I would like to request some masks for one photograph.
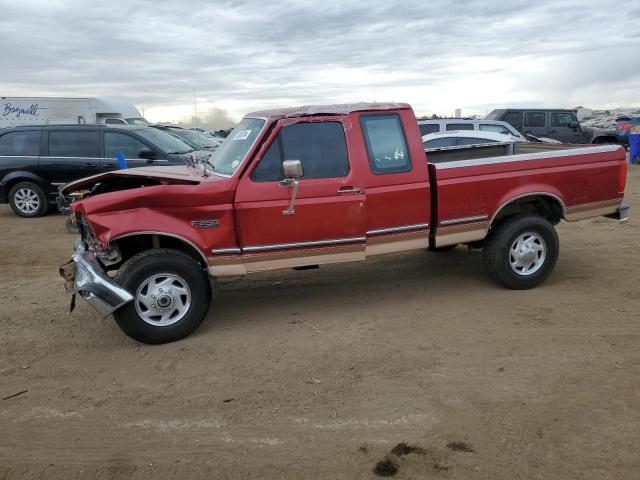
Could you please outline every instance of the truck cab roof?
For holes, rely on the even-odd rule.
[[[324,115],[345,115],[353,112],[370,111],[383,111],[392,110],[411,109],[410,105],[406,103],[371,103],[361,102],[363,103],[320,105],[307,105],[298,107],[275,109],[252,112],[246,115],[246,117],[271,118],[291,118]]]

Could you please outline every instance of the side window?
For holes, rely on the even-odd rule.
[[[551,113],[550,122],[550,127],[570,128],[571,125],[577,122],[572,113],[565,112],[561,113]]]
[[[398,114],[389,114],[387,115],[363,115],[360,119],[366,145],[371,171],[376,174],[396,173],[410,171],[412,167],[410,156],[408,151],[400,118]]]
[[[513,126],[516,130],[521,131],[522,129],[522,112],[507,112],[501,120],[508,123]]]
[[[117,124],[119,125],[126,124],[128,123],[124,120],[116,118],[108,118],[105,120],[105,124]]]
[[[110,132],[104,132],[104,144],[105,158],[116,158],[116,152],[121,151],[124,153],[125,157],[130,159],[134,158],[138,158],[138,155],[141,149],[145,148],[149,148],[148,146],[132,136],[124,133]]]
[[[525,112],[524,119],[524,126],[534,128],[545,128],[545,112]]]
[[[39,155],[40,134],[41,134],[40,130],[30,130],[26,131],[10,132],[5,134],[0,137],[0,155],[13,156],[35,156]]]
[[[446,131],[468,130],[474,130],[474,125],[470,123],[447,123],[446,126]]]
[[[282,160],[300,160],[305,174],[302,180],[309,179],[332,178],[347,176],[349,171],[348,156],[344,132],[341,122],[314,122],[306,123],[302,122],[284,126],[259,163],[252,173],[252,180],[261,182],[270,181],[276,181],[282,179]]]
[[[430,149],[448,147],[455,146],[457,138],[455,137],[443,137],[441,138],[437,138],[430,140],[425,141],[423,144],[425,148]]]
[[[480,124],[479,126],[479,130],[482,131],[494,132],[509,135],[513,134],[507,128],[501,125],[489,124]]]
[[[282,159],[279,138],[276,136],[257,166],[253,171],[251,175],[251,180],[258,182],[278,181],[283,179],[282,170]]]
[[[98,131],[49,131],[49,156],[84,157],[98,157]]]
[[[432,133],[439,132],[440,130],[440,125],[438,124],[419,124],[419,127],[421,135],[424,135]]]

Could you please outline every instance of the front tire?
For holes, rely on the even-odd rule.
[[[155,344],[167,343],[183,338],[196,330],[206,315],[209,307],[211,292],[208,276],[199,263],[190,256],[180,251],[172,249],[151,249],[134,255],[121,266],[115,278],[117,283],[134,295],[134,299],[114,313],[115,320],[126,335],[142,343]]]
[[[553,225],[543,217],[532,215],[517,215],[507,219],[492,229],[487,238],[483,252],[483,258],[486,270],[491,278],[499,284],[507,288],[519,290],[532,288],[543,282],[549,276],[555,265],[559,251],[559,242],[557,234]]]
[[[10,189],[9,194],[9,204],[16,215],[27,218],[33,218],[42,216],[47,212],[49,207],[45,193],[38,185],[32,182],[19,182]]]

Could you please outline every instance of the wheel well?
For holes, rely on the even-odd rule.
[[[190,256],[201,265],[203,269],[207,269],[208,265],[201,252],[194,246],[183,239],[164,234],[141,234],[137,235],[132,235],[124,237],[111,241],[111,247],[117,246],[121,256],[121,260],[109,266],[109,270],[117,268],[128,259],[140,252],[155,248],[168,248],[182,251]]]
[[[557,198],[547,195],[532,195],[515,199],[502,207],[500,209],[491,222],[492,227],[503,221],[505,219],[514,215],[523,214],[529,214],[542,216],[555,225],[564,217],[564,210],[562,204]]]
[[[606,136],[599,136],[595,137],[592,141],[592,144],[608,144],[610,143],[615,144],[619,143],[616,137],[614,136],[608,136],[604,135]]]
[[[49,195],[45,185],[41,179],[27,176],[17,176],[11,178],[4,183],[2,191],[2,201],[8,201],[9,197],[9,193],[12,187],[18,183],[22,182],[26,182],[33,183],[40,187],[44,191],[45,195]],[[48,202],[49,200],[48,196],[47,198]]]

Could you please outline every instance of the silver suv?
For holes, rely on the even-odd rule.
[[[527,139],[511,125],[503,121],[489,120],[457,119],[459,118],[445,118],[447,119],[417,120],[422,137],[427,134],[450,131],[471,130],[475,130],[498,133],[512,136],[524,141]]]

